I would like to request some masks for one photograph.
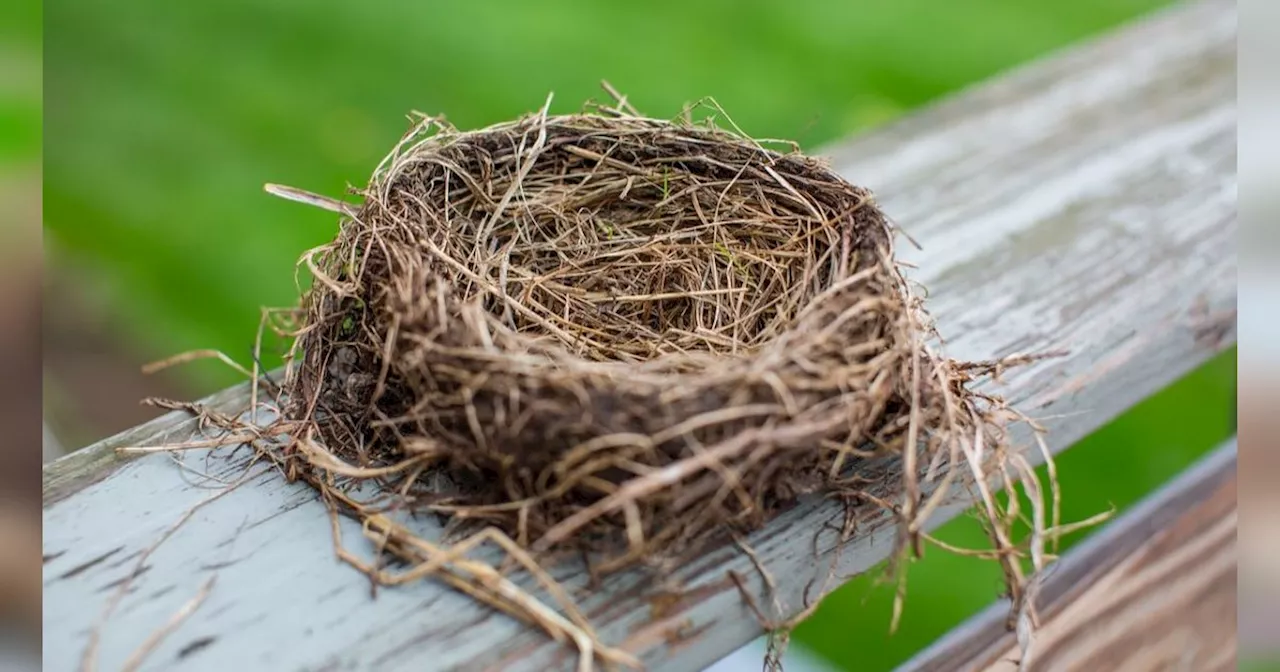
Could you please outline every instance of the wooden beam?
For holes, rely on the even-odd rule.
[[[931,307],[952,355],[971,359],[1069,347],[1071,355],[1012,372],[998,391],[1049,425],[1051,448],[1060,450],[1234,343],[1236,283],[1235,4],[1227,0],[1205,0],[1173,9],[1102,39],[991,81],[896,124],[828,150],[843,175],[878,192],[883,206],[925,249],[905,252],[932,291]],[[564,669],[575,660],[571,649],[431,581],[371,594],[368,580],[334,559],[326,511],[311,491],[267,471],[214,502],[206,499],[218,482],[238,479],[247,467],[247,451],[119,458],[114,448],[189,436],[196,427],[179,413],[171,415],[47,465],[44,472],[44,658],[51,669],[73,668],[95,632],[102,669],[114,669],[216,577],[216,584],[198,609],[144,661],[154,669]],[[607,643],[634,651],[651,669],[696,670],[761,634],[727,572],[736,571],[757,594],[762,586],[751,562],[734,548],[721,548],[670,576],[681,592],[664,595],[629,574],[590,589],[574,567],[560,572]],[[836,558],[833,532],[818,533],[841,513],[830,503],[806,501],[751,538],[750,543],[776,578],[788,614],[815,598],[833,560],[842,577],[864,571],[887,556],[894,536],[885,516],[866,511],[857,536]],[[247,401],[243,386],[212,399],[213,406],[231,411]],[[347,546],[367,554],[357,528],[343,522]],[[155,543],[194,506],[200,506],[158,547]],[[128,592],[104,620],[102,614],[124,584]],[[938,524],[963,508],[956,503],[938,512]]]
[[[1037,602],[1041,623],[1032,652],[1032,669],[1145,669],[1236,670],[1236,598],[1237,446],[1234,438],[1068,553],[1050,572]],[[1021,656],[1018,644],[1005,626],[1008,604],[997,603],[961,626],[899,668],[899,672],[1017,671]]]

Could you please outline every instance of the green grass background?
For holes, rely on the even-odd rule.
[[[42,116],[41,54],[42,50],[41,13],[39,3],[22,2],[0,5],[0,177],[8,176],[12,171],[27,170],[40,155]],[[0,215],[0,223],[6,219]]]
[[[45,4],[44,167],[46,247],[54,272],[75,273],[95,300],[111,306],[113,331],[148,359],[194,348],[217,348],[246,361],[261,305],[288,305],[297,297],[293,265],[301,252],[334,236],[335,217],[263,195],[261,184],[273,180],[337,196],[349,182],[359,184],[405,128],[407,111],[444,112],[458,126],[474,128],[538,108],[549,90],[557,95],[553,111],[573,111],[607,78],[650,114],[673,117],[684,103],[711,95],[752,135],[795,139],[809,149],[887,121],[957,89],[1151,11],[1163,3],[1152,0],[870,0],[575,2],[418,2],[310,0],[175,2],[168,0],[51,0]],[[1233,351],[1112,424],[1061,458],[1068,517],[1082,518],[1114,505],[1124,507],[1175,474],[1232,431],[1235,356]],[[891,590],[861,577],[837,592],[795,638],[847,670],[887,670],[997,596],[998,576],[989,564],[934,552],[912,567],[908,603],[900,632],[887,635]],[[0,107],[0,133],[8,144],[38,151],[41,124],[29,101],[6,92]],[[187,368],[193,389],[207,390],[235,379],[217,365]],[[959,520],[943,529],[942,537],[955,543],[982,543],[973,521]],[[19,27],[39,56],[39,7],[6,24]]]

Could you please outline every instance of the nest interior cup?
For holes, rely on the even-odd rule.
[[[872,455],[900,452],[916,436],[926,460],[959,433],[972,433],[974,416],[947,414],[948,406],[969,399],[962,376],[921,346],[924,317],[893,260],[892,229],[866,190],[852,185],[819,161],[703,125],[600,112],[551,117],[545,111],[513,122],[465,133],[434,119],[422,119],[380,166],[335,240],[305,258],[314,276],[288,382],[289,417],[307,422],[319,444],[357,465],[403,465],[387,471],[396,485],[438,510],[497,527],[534,551],[591,551],[603,570],[674,558],[730,531],[753,530],[804,493],[860,493],[875,485],[850,468]],[[434,470],[452,475],[450,489],[427,488],[422,475]]]

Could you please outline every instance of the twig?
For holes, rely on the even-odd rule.
[[[334,213],[352,217],[356,216],[358,209],[350,204],[328,197],[316,194],[292,187],[276,184],[266,183],[263,190],[274,196],[287,200],[315,207]]]
[[[108,620],[130,589],[135,578],[140,575],[145,564],[152,554],[201,508],[221,498],[252,478],[265,472],[252,473],[246,472],[242,477],[225,488],[207,497],[186,510],[155,542],[141,553],[130,572],[119,585],[108,601],[99,617],[90,631],[89,639],[82,657],[81,668],[83,672],[94,672],[97,668],[97,657],[102,631]]]
[[[166,637],[176,631],[181,624],[200,607],[210,593],[214,585],[216,576],[211,576],[203,584],[197,594],[182,606],[161,628],[154,632],[131,654],[122,667],[125,672],[132,672],[140,667],[144,659],[153,652]]]

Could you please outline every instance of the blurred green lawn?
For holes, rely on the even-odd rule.
[[[301,252],[334,236],[335,217],[263,196],[260,185],[272,180],[338,196],[349,182],[359,184],[405,128],[407,111],[445,112],[456,125],[474,128],[537,108],[550,89],[558,95],[552,111],[575,110],[607,77],[651,115],[674,115],[684,103],[712,94],[752,135],[795,139],[808,149],[878,124],[959,88],[1128,20],[1163,4],[1155,0],[834,0],[607,3],[551,2],[425,3],[253,0],[194,3],[153,0],[50,2],[45,8],[45,236],[54,272],[73,270],[91,295],[111,308],[111,329],[147,357],[212,346],[247,360],[261,305],[290,305],[296,297],[293,264]],[[1060,461],[1068,515],[1079,518],[1131,502],[1170,477],[1231,431],[1234,351],[1072,450]],[[999,582],[991,565],[935,552],[913,567],[903,629],[887,636],[890,591],[861,578],[837,592],[796,637],[847,669],[886,670],[995,597]],[[0,108],[0,130],[38,143],[40,121],[7,104]],[[203,390],[235,380],[216,366],[195,366],[185,372]],[[974,523],[960,519],[941,534],[952,542],[982,543]]]
[[[7,177],[12,169],[27,170],[31,161],[39,157],[41,142],[41,11],[39,3],[22,2],[7,2],[0,10],[0,178]]]

